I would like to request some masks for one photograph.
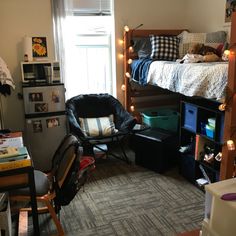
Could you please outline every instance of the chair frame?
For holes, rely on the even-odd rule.
[[[95,154],[93,151],[93,147],[95,147],[108,155],[112,155],[116,158],[126,162],[130,164],[131,163],[126,153],[122,142],[123,142],[124,138],[132,133],[132,129],[136,123],[136,119],[126,111],[120,102],[115,98],[111,95],[107,94],[88,94],[84,95],[79,95],[74,97],[70,99],[66,102],[66,107],[69,124],[70,128],[70,132],[74,134],[80,140],[85,151],[85,155],[93,155],[95,158]],[[118,132],[114,134],[107,136],[99,136],[93,137],[89,136],[85,136],[82,131],[78,118],[75,114],[76,103],[79,103],[85,99],[85,101],[91,99],[97,103],[96,99],[102,99],[106,100],[107,99],[111,99],[111,101],[107,102],[109,105],[109,109],[105,111],[103,112],[99,111],[99,116],[104,116],[109,115],[108,110],[110,109],[114,111],[110,113],[113,114],[115,118],[117,113],[113,113],[117,110],[124,116],[129,116],[129,122],[127,122],[125,129],[118,130]],[[103,144],[109,144],[117,142],[122,152],[122,156],[119,156],[113,153],[109,150],[105,150],[98,145]],[[88,112],[87,116],[80,111],[81,117],[96,117],[92,107]],[[110,103],[115,105],[120,108],[110,108]],[[103,106],[104,109],[104,103]],[[118,118],[121,119],[121,117]]]

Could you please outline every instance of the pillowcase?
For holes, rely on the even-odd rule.
[[[149,58],[151,54],[151,45],[150,38],[148,37],[135,37],[132,39],[134,52],[137,53],[138,57],[141,58]]]
[[[175,36],[158,36],[150,35],[150,39],[152,48],[152,52],[150,58],[153,59],[165,60],[170,61],[174,61],[178,58],[179,52],[179,39]]]
[[[94,137],[99,136],[108,136],[114,134],[119,131],[116,128],[115,130],[115,125],[113,121],[114,120],[113,115],[109,115],[108,117],[88,118],[79,118],[80,125],[83,132],[85,136],[90,136]]]
[[[208,33],[190,33],[186,31],[183,31],[182,33],[177,36],[178,37],[180,41],[179,46],[179,58],[183,58],[184,54],[185,56],[190,46],[195,43],[199,43],[203,44],[207,46],[210,46],[216,49],[218,48],[220,44],[225,43],[227,39],[227,33],[224,31],[219,31]]]

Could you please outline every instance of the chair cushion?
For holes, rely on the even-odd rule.
[[[113,121],[113,115],[110,115],[105,117],[89,118],[79,118],[80,124],[80,125],[85,136],[90,136],[94,137],[99,136],[107,136],[115,134],[119,130],[115,129],[115,125]]]
[[[37,196],[41,196],[48,193],[49,189],[50,186],[49,181],[46,174],[38,170],[34,170],[35,186],[36,190],[36,194]],[[17,189],[13,191],[10,192],[11,195],[30,195],[30,190],[27,186],[27,188],[23,188]]]

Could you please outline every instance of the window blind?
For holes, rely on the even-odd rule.
[[[111,1],[113,0],[73,0],[73,15],[79,15],[77,16],[88,15],[111,15]]]

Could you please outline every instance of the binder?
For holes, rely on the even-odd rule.
[[[13,169],[21,168],[29,166],[32,166],[32,164],[30,156],[29,155],[25,158],[20,160],[16,160],[3,162],[0,163],[0,171],[12,170]]]

